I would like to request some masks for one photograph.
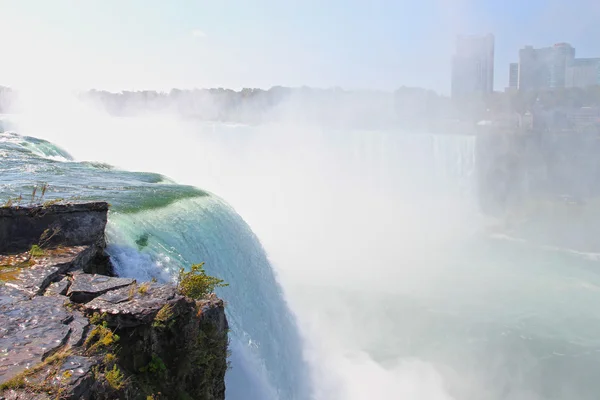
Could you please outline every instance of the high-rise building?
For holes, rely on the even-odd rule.
[[[567,68],[574,64],[575,56],[575,49],[567,43],[558,43],[551,47],[535,49],[531,46],[527,46],[519,51],[519,71],[518,86],[519,90],[532,90],[562,88],[566,87],[567,79]]]
[[[514,90],[518,89],[519,77],[519,64],[517,63],[513,63],[509,64],[509,83],[508,87],[510,90]]]
[[[575,59],[571,65],[567,67],[566,76],[566,87],[582,87],[580,88],[596,85],[600,85],[600,58],[578,58],[580,59]]]
[[[456,52],[452,60],[452,78],[451,91],[452,97],[466,97],[479,94],[484,94],[493,92],[494,84],[494,37],[491,33],[485,36],[458,36],[456,43]]]

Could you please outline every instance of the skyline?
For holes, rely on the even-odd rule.
[[[84,89],[125,90],[216,87],[232,88],[285,86],[342,87],[346,89],[371,89],[392,91],[402,86],[422,87],[443,94],[450,93],[450,68],[456,35],[493,33],[496,39],[495,68],[495,90],[503,90],[508,84],[508,67],[523,46],[543,47],[558,42],[568,42],[574,45],[580,58],[600,55],[600,47],[594,38],[600,36],[600,27],[592,23],[600,17],[600,5],[590,0],[550,1],[537,0],[524,4],[511,0],[500,5],[492,1],[458,0],[426,0],[416,3],[385,0],[369,1],[348,1],[334,0],[323,5],[315,0],[293,1],[284,4],[271,0],[258,0],[250,4],[187,0],[169,2],[135,0],[122,4],[114,0],[94,4],[60,0],[51,3],[40,0],[9,1],[0,0],[0,34],[3,39],[3,52],[0,67],[0,84],[18,88],[61,87]]]

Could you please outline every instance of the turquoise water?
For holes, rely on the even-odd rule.
[[[47,142],[5,134],[0,136],[0,198],[29,193],[35,182],[49,182],[48,198],[79,196],[84,199],[107,199],[112,205],[109,227],[109,250],[122,274],[144,279],[157,276],[167,279],[178,266],[205,260],[209,271],[232,284],[219,292],[229,303],[228,314],[233,330],[234,367],[228,374],[228,398],[348,400],[370,399],[475,400],[597,399],[600,387],[596,374],[600,367],[600,283],[595,241],[560,230],[595,227],[593,204],[567,218],[538,215],[522,232],[489,230],[489,222],[478,211],[474,185],[474,137],[393,134],[377,132],[305,132],[301,130],[283,136],[281,129],[215,125],[194,126],[190,138],[171,132],[167,142],[157,131],[143,132],[153,138],[136,149],[161,172],[209,191],[180,185],[156,173],[130,173],[96,162],[74,162],[68,154]],[[62,144],[79,155],[86,141],[72,136]],[[112,154],[98,154],[97,161],[113,163]],[[236,212],[212,192],[218,193],[235,207]],[[135,166],[134,160],[122,158],[122,165]],[[135,241],[148,237],[145,248]],[[129,120],[126,129],[136,129]]]
[[[49,186],[43,200],[64,199],[71,201],[88,200],[104,200],[111,204],[108,228],[108,249],[118,273],[145,281],[154,277],[164,280],[171,279],[179,268],[204,261],[208,272],[228,282],[234,290],[223,288],[218,292],[227,302],[227,314],[231,330],[232,368],[228,375],[228,399],[304,399],[309,397],[310,388],[301,352],[301,343],[294,318],[288,309],[265,253],[258,240],[240,216],[218,197],[193,187],[175,184],[159,174],[125,172],[100,163],[75,162],[69,154],[49,142],[4,132],[0,137],[0,201],[22,196],[22,205],[30,204],[33,187],[46,182]],[[147,238],[147,242],[140,246],[140,238]]]

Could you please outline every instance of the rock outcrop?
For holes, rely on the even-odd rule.
[[[227,369],[228,324],[225,317],[223,301],[211,294],[199,302],[181,295],[175,285],[152,282],[139,283],[134,280],[89,272],[111,272],[110,263],[104,252],[105,241],[104,232],[108,207],[104,202],[72,205],[54,205],[50,208],[0,209],[0,390],[0,399],[225,399],[224,375]],[[40,248],[32,249],[49,230],[61,232],[60,240],[54,235]]]

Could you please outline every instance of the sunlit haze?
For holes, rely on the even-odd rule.
[[[202,368],[204,376],[175,383],[209,382],[230,400],[597,400],[600,387],[600,169],[600,0],[418,0],[239,0],[98,0],[0,0],[0,209],[0,244],[9,236],[1,224],[12,211],[33,219],[76,201],[104,201],[107,246],[98,249],[120,277],[161,285],[178,280],[191,265],[203,262],[209,274],[230,284],[214,288],[226,305],[220,308],[223,336],[217,340],[222,357],[207,357],[195,332],[189,356],[145,354],[142,368],[130,367],[110,353],[89,362],[102,363],[101,375],[122,371],[134,385],[140,373],[153,372],[179,378],[180,359]],[[30,340],[21,323],[37,324],[36,316],[1,318],[25,302],[56,302],[41,285],[53,282],[71,297],[74,281],[88,275],[43,268],[39,291],[23,296],[21,284],[0,285],[0,381],[18,368],[36,373],[29,360],[42,355],[54,363],[47,346],[71,345],[69,323],[86,324],[85,318],[52,317],[61,334]],[[138,306],[148,285],[123,295],[122,286],[88,290],[102,301]],[[153,311],[143,314],[154,330],[165,328],[171,309],[152,300]],[[8,279],[22,280],[21,268],[36,267],[32,245],[18,266],[6,264]],[[204,319],[206,303],[190,302],[191,314]],[[184,302],[181,284],[163,294]],[[219,359],[219,377],[205,378],[214,359]],[[125,339],[136,337],[118,323],[113,332]],[[20,334],[24,347],[15,346],[8,331]],[[82,300],[87,313],[101,308]],[[92,330],[107,336],[107,323]],[[227,370],[226,339],[229,343],[231,368]],[[95,383],[99,367],[89,363]],[[170,327],[163,335],[180,338]],[[209,288],[195,299],[205,301]],[[104,245],[104,235],[92,245]],[[39,207],[39,213],[21,207]]]
[[[275,85],[358,88],[393,90],[401,85],[422,87],[445,93],[449,92],[450,62],[456,33],[476,34],[495,33],[496,39],[496,88],[503,89],[507,84],[507,64],[515,59],[518,49],[527,44],[542,46],[565,41],[574,44],[580,56],[594,56],[596,38],[600,35],[600,4],[592,0],[509,1],[441,0],[407,1],[378,0],[290,1],[260,0],[252,1],[160,0],[104,1],[84,2],[64,0],[1,0],[0,5],[0,36],[2,40],[2,61],[0,65],[0,85],[27,87],[57,86],[80,89],[94,88],[112,90],[189,88],[194,87],[270,87]]]

